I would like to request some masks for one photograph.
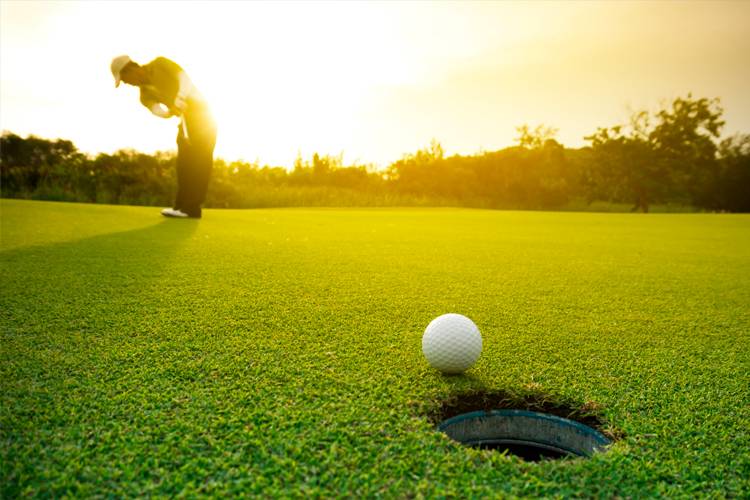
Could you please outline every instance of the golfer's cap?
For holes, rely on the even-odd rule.
[[[128,55],[124,55],[113,58],[111,65],[111,70],[115,80],[115,87],[118,87],[121,81],[120,74],[122,70],[128,63],[132,62]]]

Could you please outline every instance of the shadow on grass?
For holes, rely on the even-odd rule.
[[[143,423],[149,436],[148,415],[131,415],[142,405],[152,404],[151,412],[159,412],[170,396],[137,399],[140,391],[156,391],[161,380],[150,369],[164,357],[160,351],[150,351],[149,347],[162,341],[153,325],[165,296],[180,293],[179,287],[187,281],[184,276],[176,276],[174,289],[163,292],[164,277],[186,272],[184,267],[172,265],[189,246],[185,244],[198,228],[199,220],[157,220],[150,226],[70,241],[12,249],[0,252],[0,405],[0,425],[4,449],[0,498],[12,498],[33,490],[37,496],[61,496],[65,491],[79,497],[90,491],[69,486],[104,469],[97,454],[107,455],[113,449],[131,451],[123,442],[139,442],[141,428],[130,430],[134,422]],[[56,491],[29,480],[41,472],[57,480]]]
[[[0,310],[5,310],[0,319],[6,332],[24,330],[51,321],[73,320],[90,314],[106,312],[109,306],[116,306],[136,299],[144,289],[168,272],[167,263],[178,257],[184,243],[197,229],[199,220],[163,220],[148,227],[90,237],[78,240],[26,247],[0,252]]]
[[[162,219],[161,221],[149,226],[120,232],[101,234],[86,238],[54,243],[28,246],[7,250],[0,250],[0,259],[14,261],[28,255],[38,255],[48,252],[69,255],[71,251],[87,253],[96,252],[101,256],[121,255],[124,250],[143,251],[147,252],[157,248],[168,251],[176,249],[176,245],[193,234],[201,221],[195,219],[181,220],[172,220]],[[140,247],[134,247],[134,243],[141,243]]]

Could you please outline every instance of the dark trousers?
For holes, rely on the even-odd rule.
[[[184,135],[182,126],[180,126],[177,141],[178,148],[177,163],[177,194],[174,208],[180,210],[192,217],[201,218],[201,206],[205,200],[211,172],[213,165],[213,154],[216,138],[216,129],[210,116],[188,112],[186,116],[188,137]]]

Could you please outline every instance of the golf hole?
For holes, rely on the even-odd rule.
[[[577,406],[557,401],[542,393],[528,393],[520,395],[499,391],[458,395],[444,402],[434,417],[438,430],[454,440],[466,446],[511,454],[532,462],[570,457],[589,457],[596,453],[604,452],[618,435],[613,431],[597,413],[599,406],[591,402]]]

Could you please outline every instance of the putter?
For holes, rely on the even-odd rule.
[[[187,127],[186,122],[184,115],[181,115],[181,123],[180,125],[182,129],[183,135],[185,139],[186,142],[189,143],[189,139]]]

